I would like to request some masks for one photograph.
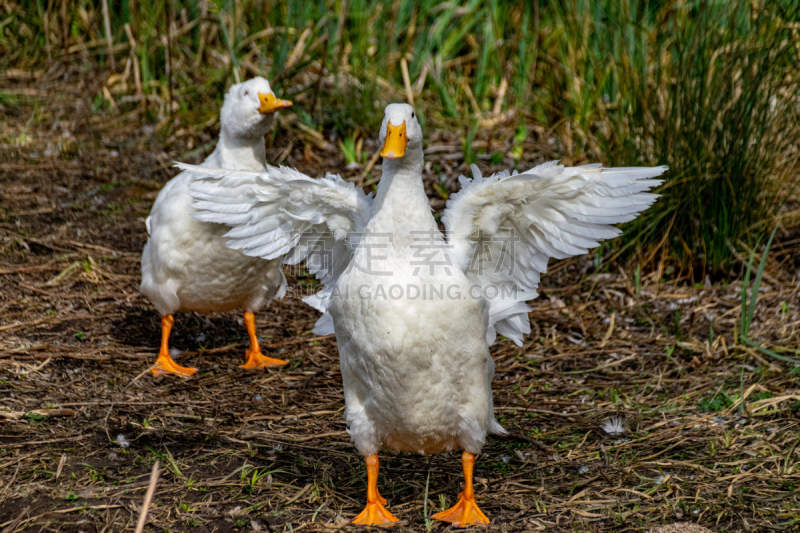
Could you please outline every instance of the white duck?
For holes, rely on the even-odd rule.
[[[166,184],[159,194],[146,221],[149,238],[142,255],[142,280],[140,289],[162,315],[162,335],[160,351],[152,374],[172,373],[184,377],[192,376],[197,369],[179,366],[170,358],[168,342],[173,323],[173,313],[179,310],[206,313],[242,308],[250,343],[244,368],[258,368],[283,365],[287,362],[262,355],[255,331],[254,313],[274,297],[281,297],[285,291],[286,282],[281,270],[281,260],[252,257],[225,246],[226,226],[193,220],[189,188],[191,173],[184,171]],[[221,130],[215,151],[200,166],[256,171],[264,171],[266,163],[264,137],[272,125],[277,111],[292,106],[291,102],[276,98],[267,80],[260,77],[230,87],[220,113]]]
[[[372,526],[396,521],[377,489],[379,450],[383,447],[426,454],[461,448],[465,487],[455,506],[432,517],[462,527],[489,522],[477,505],[472,482],[473,464],[489,433],[506,433],[493,416],[491,383],[495,367],[488,351],[498,332],[520,344],[530,327],[526,301],[535,298],[540,274],[546,271],[548,259],[578,255],[621,232],[608,224],[630,221],[655,201],[656,195],[645,192],[661,182],[653,179],[667,167],[604,169],[598,164],[569,168],[551,162],[514,176],[505,173],[484,179],[473,165],[474,179],[461,178],[461,191],[452,196],[443,217],[446,235],[439,231],[423,187],[422,131],[411,105],[388,105],[381,129],[383,174],[374,200],[335,175],[317,181],[291,169],[270,167],[262,174],[179,166],[207,174],[191,185],[199,220],[231,224],[229,245],[248,254],[271,259],[289,251],[288,263],[305,259],[326,287],[306,301],[332,316],[340,356],[349,432],[358,450],[366,456],[368,475],[367,506],[353,523]]]

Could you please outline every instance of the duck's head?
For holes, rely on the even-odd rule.
[[[272,90],[268,81],[260,76],[245,82],[231,86],[225,98],[220,117],[222,129],[231,136],[239,138],[250,139],[264,136],[271,125],[276,112],[293,105],[291,101],[278,99]]]
[[[380,132],[380,139],[383,145],[380,155],[386,159],[397,159],[402,158],[410,151],[422,150],[422,130],[413,107],[407,104],[391,104],[385,108],[385,114]]]

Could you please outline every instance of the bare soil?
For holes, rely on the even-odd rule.
[[[0,531],[107,532],[134,529],[155,460],[162,466],[146,531],[286,531],[339,529],[363,507],[366,477],[363,460],[350,443],[342,417],[344,407],[335,339],[315,337],[310,331],[318,314],[293,297],[274,303],[256,317],[266,353],[292,361],[283,369],[250,373],[240,369],[247,341],[239,314],[177,315],[172,341],[180,362],[200,368],[194,379],[154,378],[146,372],[156,357],[160,330],[158,313],[138,291],[140,254],[146,238],[144,220],[159,189],[175,174],[172,160],[199,161],[211,150],[219,126],[185,113],[158,128],[144,121],[142,111],[96,110],[101,79],[77,72],[34,84],[0,81],[0,515]],[[794,366],[736,344],[740,282],[693,286],[669,271],[648,273],[637,282],[632,269],[596,263],[595,254],[554,264],[530,313],[534,331],[522,349],[505,340],[494,345],[496,411],[511,436],[491,439],[476,463],[478,501],[497,531],[647,531],[659,525],[690,521],[717,531],[795,530],[800,519],[798,458],[800,393]],[[458,454],[422,456],[382,453],[380,489],[405,530],[447,529],[425,517],[455,502],[462,482]],[[795,358],[800,312],[792,254],[771,258],[751,334],[768,347]],[[375,181],[361,169],[346,170],[341,153],[294,127],[289,114],[268,142],[268,157],[315,176],[332,169],[361,184]],[[426,180],[433,208],[439,212],[464,168],[459,138],[430,121],[430,146],[445,147],[430,154]],[[548,142],[530,140],[525,166],[555,157]],[[500,126],[475,146],[504,146],[513,135],[513,125]],[[620,418],[625,433],[611,436],[600,426],[613,415]],[[288,272],[296,288],[311,281],[303,272]],[[507,166],[488,167],[488,156],[478,162],[485,173]]]

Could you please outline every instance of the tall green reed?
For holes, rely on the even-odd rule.
[[[798,107],[791,96],[798,90],[793,72],[799,58],[796,33],[787,22],[798,20],[800,9],[795,3],[774,1],[760,3],[701,0],[682,3],[644,2],[561,2],[553,13],[566,36],[550,45],[561,67],[545,75],[545,86],[559,88],[565,117],[580,129],[586,149],[600,151],[612,165],[669,164],[667,181],[660,191],[665,196],[630,227],[630,241],[645,255],[661,242],[686,263],[701,266],[700,273],[730,269],[736,262],[735,248],[743,241],[751,242],[793,193],[797,180]]]
[[[416,104],[427,123],[463,132],[470,160],[473,138],[489,135],[514,135],[477,129],[482,120],[513,107],[522,119],[513,129],[534,132],[538,124],[555,139],[559,156],[568,164],[597,160],[616,165],[670,165],[661,201],[628,228],[626,239],[613,253],[636,251],[642,264],[660,252],[702,272],[730,269],[740,242],[752,242],[795,189],[799,131],[796,98],[800,8],[794,0],[531,0],[526,2],[410,0],[312,0],[301,2],[274,0],[126,0],[110,3],[110,23],[115,45],[129,41],[124,25],[130,23],[145,92],[166,93],[165,8],[174,14],[172,45],[173,84],[186,109],[202,108],[207,99],[217,100],[227,84],[259,73],[270,78],[278,91],[298,100],[297,114],[308,127],[337,133],[340,138],[376,130],[385,101],[406,98],[400,65],[405,60]],[[39,68],[47,61],[42,47],[49,41],[57,62],[63,50],[71,50],[68,61],[91,61],[104,55],[101,0],[67,0],[67,21],[62,20],[59,2],[22,0],[2,22],[0,33],[0,67]],[[336,78],[333,87],[319,83],[320,69]],[[517,161],[522,144],[515,138],[512,156]],[[117,57],[118,71],[124,67],[127,50]],[[50,22],[45,36],[44,17]]]

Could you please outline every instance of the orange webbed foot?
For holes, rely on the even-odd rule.
[[[195,374],[197,370],[196,368],[186,367],[181,366],[176,363],[168,356],[166,357],[159,355],[154,368],[150,371],[155,377],[164,374],[173,374],[184,378],[188,378]]]
[[[388,501],[379,494],[377,486],[379,466],[379,462],[377,454],[366,457],[366,461],[368,478],[367,503],[365,509],[350,523],[354,525],[375,526],[385,526],[400,521],[384,507]]]
[[[256,351],[248,348],[247,355],[247,359],[245,364],[241,365],[241,368],[246,369],[255,369],[277,367],[288,364],[288,361],[273,358],[265,356],[260,350]]]
[[[465,451],[462,454],[462,464],[465,481],[465,487],[464,491],[460,493],[458,502],[451,508],[436,514],[432,518],[436,520],[452,523],[454,527],[461,528],[477,525],[484,525],[489,523],[489,520],[479,508],[475,499],[473,484],[473,470],[475,459],[475,454]]]
[[[383,501],[368,502],[365,509],[352,521],[352,525],[376,526],[387,525],[400,521],[384,507],[386,501],[383,497],[379,499]]]
[[[161,345],[157,360],[151,372],[155,377],[164,374],[173,374],[187,379],[197,372],[196,368],[182,367],[174,362],[169,353],[169,337],[174,323],[174,319],[172,315],[165,315],[161,317],[162,332]]]
[[[459,501],[451,508],[433,515],[432,519],[451,523],[456,527],[461,528],[484,524],[488,524],[489,520],[479,508],[474,498],[465,498],[463,492],[459,496]]]
[[[244,365],[240,367],[244,369],[255,369],[277,367],[287,365],[288,361],[266,357],[261,351],[260,345],[257,338],[255,324],[255,318],[253,312],[245,312],[243,320],[247,330],[250,341],[250,347],[246,352],[247,359]]]

